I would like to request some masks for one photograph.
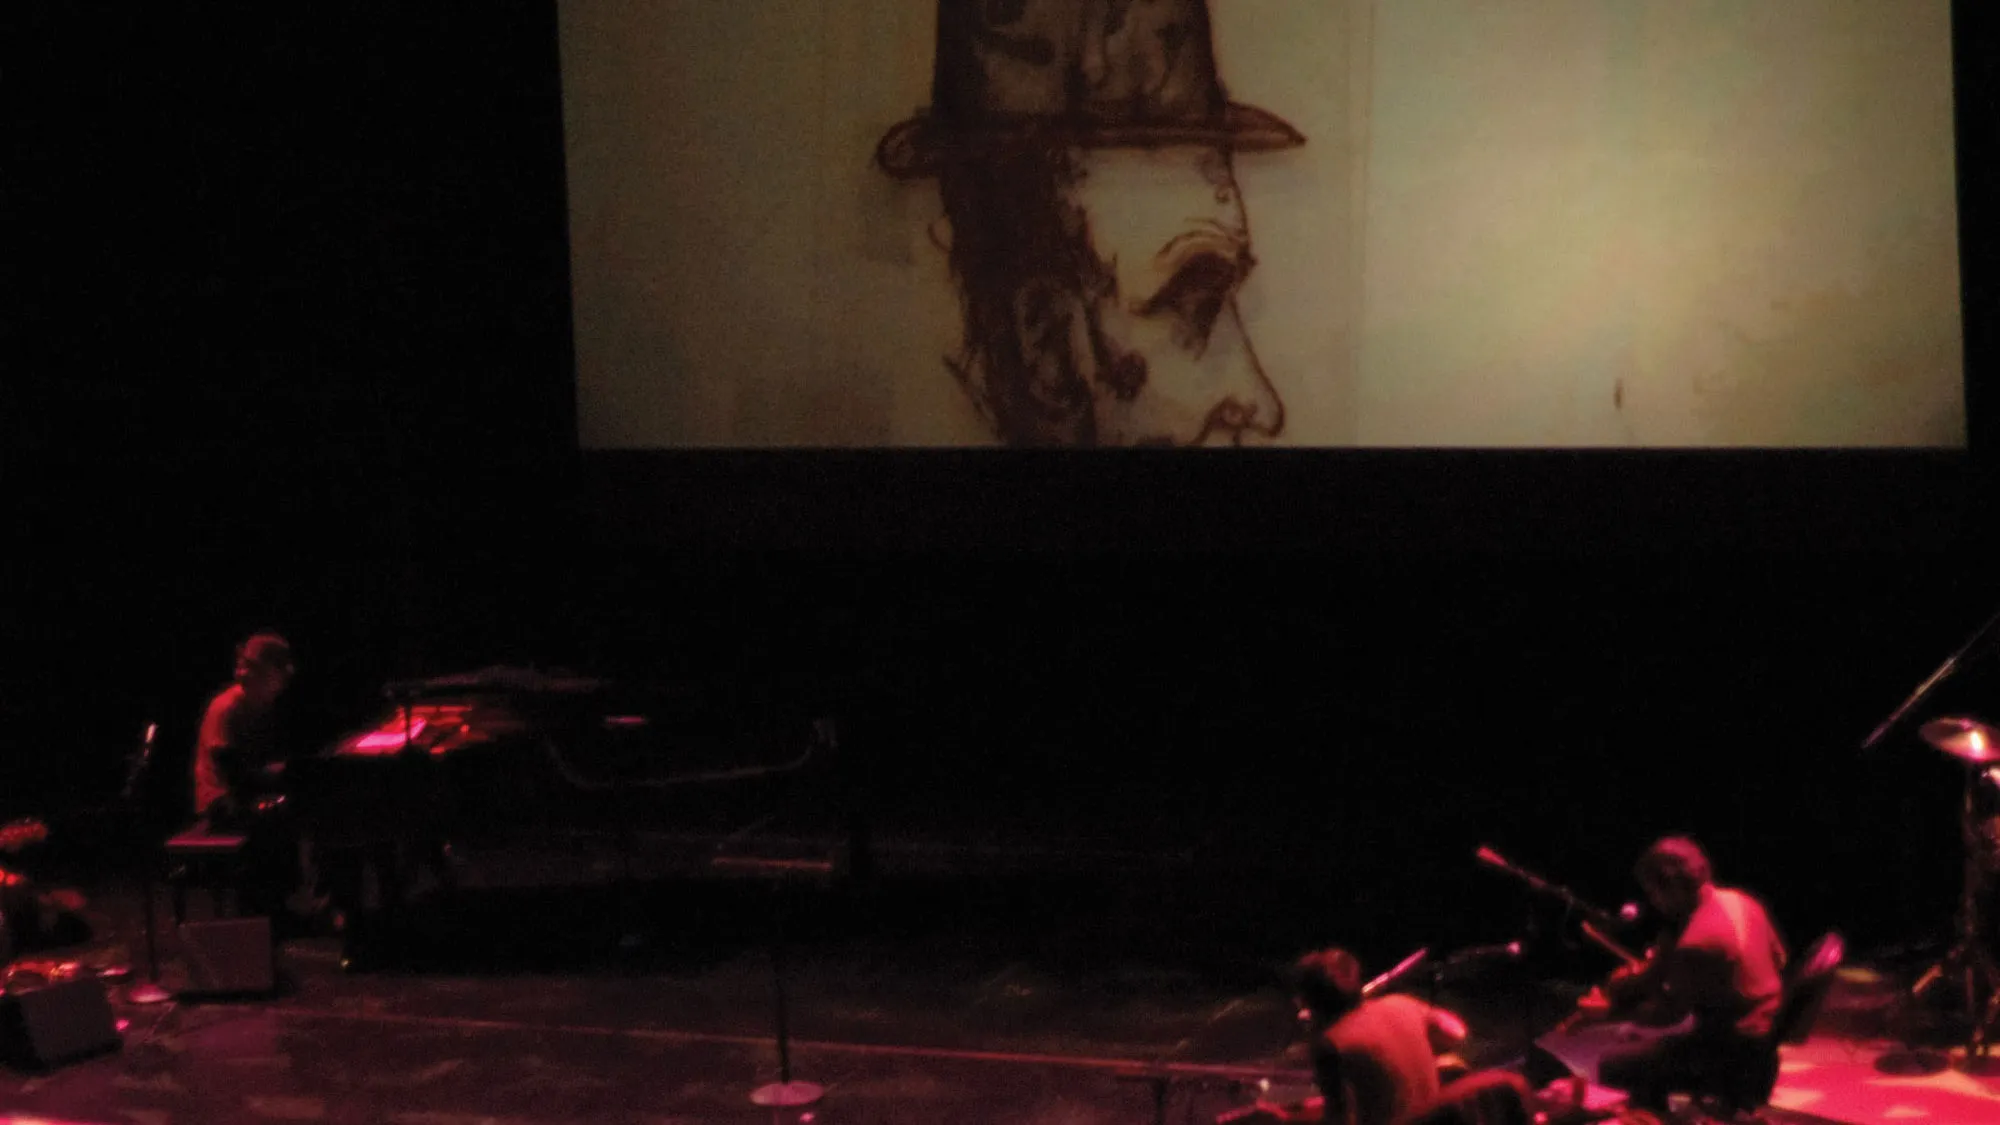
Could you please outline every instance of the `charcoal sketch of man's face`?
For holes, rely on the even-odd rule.
[[[1226,149],[1184,144],[1160,148],[1058,148],[1004,153],[966,163],[940,177],[949,224],[948,250],[961,287],[966,319],[965,344],[951,365],[1005,443],[1020,445],[1186,446],[1238,444],[1279,434],[1285,408],[1263,371],[1237,311],[1237,293],[1255,265],[1246,214]]]
[[[1124,446],[1234,445],[1277,436],[1284,426],[1284,408],[1259,363],[1239,313],[1238,296],[1256,261],[1232,162],[1236,153],[1273,153],[1306,143],[1299,131],[1269,111],[1229,99],[1219,77],[1207,0],[939,0],[932,104],[888,131],[877,145],[876,164],[900,180],[936,178],[946,216],[937,233],[959,291],[964,330],[960,348],[946,362],[998,438],[1009,445]]]
[[[1074,188],[1097,256],[1114,283],[1093,310],[1107,349],[1138,362],[1093,380],[1095,439],[1105,445],[1233,444],[1254,436],[1274,436],[1283,426],[1283,407],[1262,370],[1237,310],[1237,293],[1255,265],[1245,210],[1225,151],[1180,148],[1158,151],[1109,149],[1082,154],[1083,175]]]

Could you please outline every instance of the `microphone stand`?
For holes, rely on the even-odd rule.
[[[161,986],[157,946],[154,892],[154,873],[157,866],[150,835],[142,829],[140,846],[143,854],[140,859],[147,975],[145,981],[132,985],[127,991],[127,1001],[136,1004],[156,1004],[173,1000],[173,994]],[[144,818],[136,816],[135,797],[140,779],[147,773],[157,732],[157,723],[149,723],[144,734],[140,750],[128,772],[119,800],[136,823],[144,824]]]
[[[1522,881],[1532,890],[1559,899],[1573,912],[1583,915],[1591,922],[1608,931],[1619,928],[1619,921],[1608,913],[1583,901],[1566,887],[1552,882],[1512,863],[1491,848],[1482,846],[1474,856],[1479,861],[1503,871]]]
[[[1860,748],[1863,753],[1873,750],[1895,726],[1941,682],[1955,672],[1960,661],[1978,645],[1980,641],[2000,623],[2000,612],[1996,612],[1968,640],[1949,656],[1904,701],[1867,736]]]
[[[768,879],[771,896],[770,964],[772,969],[779,1081],[759,1086],[749,1095],[752,1103],[777,1110],[811,1106],[824,1096],[824,1086],[793,1078],[790,1053],[789,1008],[786,985],[786,899],[789,877],[795,874],[823,878],[832,874],[831,864],[742,856],[716,855],[710,861],[714,868]]]

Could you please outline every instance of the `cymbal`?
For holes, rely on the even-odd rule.
[[[2000,729],[1967,717],[1948,717],[1934,720],[1923,725],[1919,732],[1923,739],[1939,750],[1968,762],[1980,764],[2000,762]]]

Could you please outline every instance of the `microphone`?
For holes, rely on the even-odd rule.
[[[1553,885],[1535,874],[1515,865],[1488,845],[1481,844],[1475,852],[1475,859],[1484,864],[1503,871],[1524,882],[1537,892],[1568,895],[1564,889]]]
[[[128,765],[128,772],[121,792],[124,797],[130,798],[139,780],[145,772],[155,745],[157,730],[157,723],[149,723],[144,731],[139,749],[131,758]]]
[[[1363,986],[1361,994],[1364,998],[1371,998],[1394,984],[1422,964],[1428,957],[1429,951],[1427,947],[1416,950],[1395,966],[1381,974]]]

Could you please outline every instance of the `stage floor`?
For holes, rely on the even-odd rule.
[[[132,1005],[113,987],[114,1011],[125,1024],[121,1050],[37,1075],[0,1070],[0,1119],[134,1125],[318,1122],[408,1125],[726,1125],[731,1122],[1007,1125],[1133,1125],[1203,1122],[1254,1097],[1266,1082],[1277,1097],[1305,1092],[1304,1060],[1283,989],[1253,968],[1195,970],[1155,961],[1067,959],[1055,964],[959,928],[914,936],[805,934],[792,945],[786,973],[792,1078],[824,1086],[824,1099],[807,1110],[772,1110],[751,1103],[752,1091],[779,1078],[773,964],[761,940],[691,923],[686,942],[603,950],[454,938],[462,958],[444,952],[420,968],[357,974],[341,972],[335,942],[322,936],[287,943],[281,994],[249,1001]],[[1901,1078],[1876,1068],[1877,1058],[1900,1044],[1885,1035],[1883,1004],[1895,981],[1864,971],[1848,974],[1811,1041],[1786,1050],[1773,1123],[1976,1125],[2000,1121],[2000,1081],[1952,1071]],[[1464,1012],[1475,1033],[1467,1055],[1482,1066],[1513,1058],[1565,1002],[1564,986],[1541,987],[1507,967],[1447,986],[1440,998]],[[102,911],[112,944],[137,942],[136,911],[114,903]],[[185,978],[176,943],[162,939],[162,979],[171,988]],[[485,919],[493,938],[510,923]]]

